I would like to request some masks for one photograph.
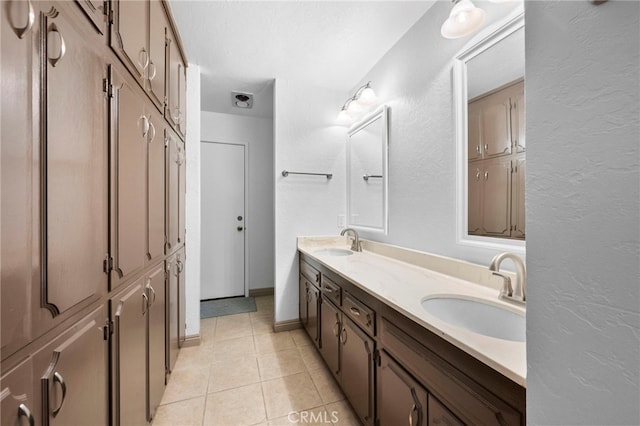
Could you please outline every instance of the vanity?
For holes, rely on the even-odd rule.
[[[497,299],[502,279],[491,275],[487,267],[369,241],[362,241],[363,252],[352,251],[347,237],[299,237],[298,242],[300,274],[300,321],[364,425],[525,425],[526,369],[524,333],[524,309]],[[469,330],[483,321],[474,321],[466,326],[455,325],[438,313],[439,305],[451,301],[461,302],[466,315],[475,313],[463,304],[478,305],[506,313],[505,329],[499,324],[484,324],[489,329]]]

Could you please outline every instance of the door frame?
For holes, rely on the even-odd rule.
[[[242,141],[209,140],[208,140],[202,139],[200,143],[206,143],[224,145],[244,146],[244,236],[244,261],[243,265],[244,273],[244,296],[249,297],[248,281],[249,283],[249,270],[248,266],[249,262],[249,251],[248,249],[249,237],[247,233],[247,225],[249,222],[249,217],[248,213],[249,209],[249,199],[248,195],[249,189],[249,169],[248,165],[249,155],[249,143]],[[203,167],[202,156],[201,154],[201,168]],[[201,193],[203,190],[203,186],[201,182]]]

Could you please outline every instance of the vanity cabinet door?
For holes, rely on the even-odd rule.
[[[510,236],[510,214],[511,192],[511,161],[508,159],[496,159],[484,163],[483,180],[483,214],[482,212],[484,234],[494,236]]]
[[[351,404],[361,421],[366,425],[372,425],[374,420],[374,349],[374,341],[356,326],[350,319],[343,315],[342,329],[340,337],[341,345],[341,363],[340,382],[345,395]]]
[[[468,103],[468,147],[467,149],[468,161],[470,161],[482,158],[482,134],[481,130],[482,116],[482,105],[481,101]]]
[[[525,184],[526,162],[525,158],[519,158],[512,161],[513,172],[512,177],[512,186],[511,219],[511,236],[515,238],[525,238],[525,227],[526,223],[525,218]]]
[[[318,288],[309,283],[308,285],[307,300],[307,314],[306,331],[313,341],[316,347],[319,347],[320,338],[319,333],[319,310],[320,292]]]
[[[429,424],[427,415],[428,411],[427,393],[425,389],[385,352],[381,350],[377,379],[377,414],[380,426],[407,424],[411,426],[425,426]],[[439,423],[445,425],[448,423]]]
[[[165,283],[164,264],[161,264],[150,272],[146,281],[146,290],[148,301],[148,343],[147,356],[148,360],[147,367],[148,371],[147,375],[148,403],[147,420],[151,421],[155,415],[165,389],[166,375],[165,338],[165,304],[166,300],[165,295]]]
[[[340,343],[341,319],[341,312],[333,304],[327,296],[323,294],[321,300],[320,325],[321,341],[320,352],[327,365],[331,372],[335,377],[339,377],[340,369]]]
[[[299,317],[302,327],[306,329],[308,320],[307,304],[307,300],[308,286],[307,282],[303,275],[300,275],[299,280]]]

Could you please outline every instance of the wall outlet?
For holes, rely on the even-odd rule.
[[[339,214],[337,217],[337,227],[340,228],[344,228],[345,226],[345,215],[343,214]]]

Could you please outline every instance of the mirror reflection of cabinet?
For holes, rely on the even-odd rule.
[[[388,108],[383,105],[351,127],[348,133],[347,184],[347,226],[362,230],[386,233],[388,221],[387,206],[388,192],[388,164],[387,160],[388,144]]]

